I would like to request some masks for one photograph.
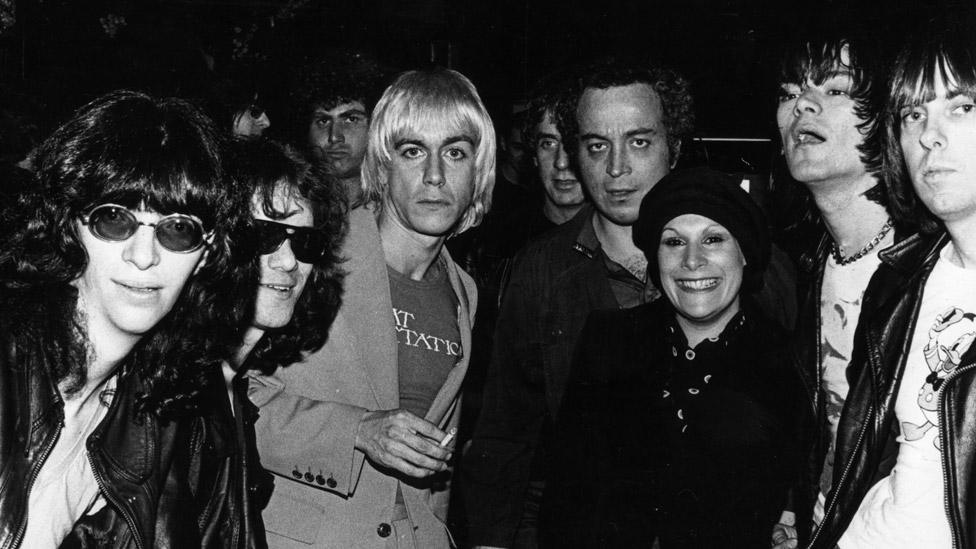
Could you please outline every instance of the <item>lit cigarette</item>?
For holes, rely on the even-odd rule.
[[[443,439],[439,444],[440,447],[444,447],[448,445],[452,441],[455,436],[457,432],[457,428],[452,428],[446,435]]]

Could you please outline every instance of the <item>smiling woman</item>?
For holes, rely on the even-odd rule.
[[[769,260],[770,246],[764,215],[745,191],[739,189],[735,180],[710,170],[697,169],[676,173],[663,179],[643,200],[634,240],[648,258],[648,275],[658,288],[662,289],[677,311],[677,320],[692,347],[704,338],[717,336],[740,310],[740,290],[750,293],[760,286],[764,269]]]
[[[668,298],[635,308],[592,313],[581,335],[572,374],[558,420],[555,450],[560,456],[546,486],[542,536],[553,547],[622,547],[651,546],[657,537],[662,547],[758,547],[768,545],[769,532],[779,515],[795,471],[806,407],[799,378],[786,361],[784,333],[741,293],[757,288],[770,253],[764,215],[733,179],[714,171],[697,169],[668,174],[644,197],[634,235],[635,242],[649,258],[648,273]]]

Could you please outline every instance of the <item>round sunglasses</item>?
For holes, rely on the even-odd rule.
[[[113,204],[102,204],[92,209],[81,221],[94,236],[104,241],[115,242],[125,241],[134,235],[140,226],[153,227],[156,240],[167,250],[178,253],[188,253],[196,251],[205,244],[205,231],[201,222],[194,218],[183,214],[171,214],[163,217],[154,223],[145,223],[138,220],[129,208]]]
[[[307,227],[301,227],[260,219],[254,219],[257,242],[258,252],[263,255],[272,253],[279,249],[285,240],[289,240],[291,244],[291,249],[296,259],[304,263],[313,263],[317,261],[324,255],[327,243],[325,236],[320,230]]]

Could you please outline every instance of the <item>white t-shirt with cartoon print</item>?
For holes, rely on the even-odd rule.
[[[838,544],[841,549],[874,548],[878,547],[914,549],[923,547],[927,549],[952,548],[952,538],[945,509],[944,486],[938,411],[939,391],[945,378],[959,366],[960,359],[976,338],[976,270],[967,270],[949,262],[954,247],[950,244],[943,249],[926,285],[904,372],[895,405],[895,412],[901,433],[897,438],[898,456],[891,474],[877,483],[865,496],[852,522]]]

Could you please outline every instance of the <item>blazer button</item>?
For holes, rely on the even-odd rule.
[[[331,475],[326,481],[326,485],[330,488],[336,488],[337,484],[337,482]]]
[[[307,482],[311,483],[314,479],[314,477],[311,472],[307,472],[304,474],[304,478]]]
[[[377,533],[380,537],[384,538],[389,537],[392,531],[391,525],[387,523],[381,523],[377,529]]]

